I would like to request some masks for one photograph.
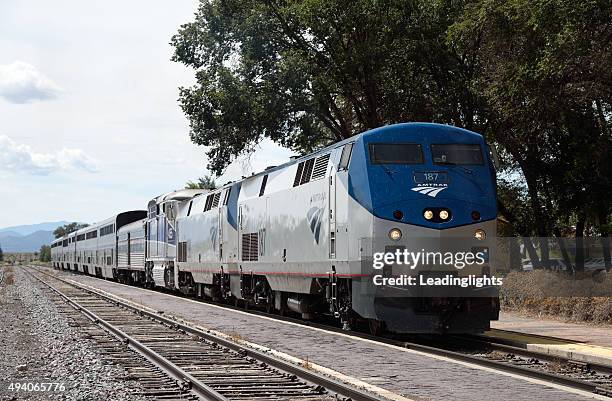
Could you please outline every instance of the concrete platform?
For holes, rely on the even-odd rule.
[[[504,312],[500,314],[500,320],[492,323],[493,330],[484,334],[489,337],[514,342],[522,343],[527,349],[584,362],[600,363],[612,366],[612,327],[596,326],[585,324],[568,323],[556,320],[540,318],[532,318],[513,313]]]
[[[570,400],[603,399],[607,398],[577,390],[569,390],[561,386],[473,365],[396,346],[358,338],[342,333],[336,333],[225,308],[175,296],[74,274],[55,272],[68,278],[121,298],[180,319],[196,327],[224,333],[239,341],[280,354],[290,356],[295,363],[307,363],[311,368],[342,380],[354,381],[382,389],[390,399],[402,398],[416,401],[433,400],[519,400],[532,401],[536,399],[561,401]]]

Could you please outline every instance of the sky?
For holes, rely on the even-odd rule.
[[[181,24],[192,21],[198,1],[120,0],[90,1],[62,0],[1,0],[0,9],[0,227],[60,220],[96,222],[124,210],[145,209],[148,201],[155,196],[184,186],[186,182],[207,174],[205,149],[190,143],[188,123],[178,104],[178,87],[194,85],[194,70],[170,60],[173,48],[167,43]],[[235,161],[217,181],[221,184],[286,161],[293,153],[265,140],[254,154]]]

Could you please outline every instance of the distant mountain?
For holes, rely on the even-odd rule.
[[[3,236],[6,232],[0,234],[0,246],[4,252],[35,252],[39,251],[41,246],[50,244],[55,238],[52,231],[44,231],[40,230],[27,235],[15,235]]]
[[[2,234],[5,233],[10,232],[11,235],[17,235],[26,236],[34,233],[38,231],[54,231],[57,227],[70,223],[66,221],[60,221],[58,222],[48,222],[30,225],[12,226],[13,227],[0,228],[0,238],[2,238]]]
[[[0,231],[0,239],[1,239],[5,237],[12,237],[10,236],[17,237],[22,235],[17,232],[13,231]]]

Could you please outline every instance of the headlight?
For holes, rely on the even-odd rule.
[[[449,214],[448,211],[444,210],[443,210],[439,212],[439,215],[440,219],[445,220],[447,220],[449,218]]]
[[[396,241],[400,240],[402,236],[402,234],[401,230],[397,228],[394,228],[390,230],[388,235],[391,240]]]
[[[477,229],[474,233],[474,237],[478,240],[485,240],[486,238],[486,233],[485,231],[481,229]]]
[[[423,215],[425,219],[430,220],[432,219],[434,215],[432,211],[430,210],[425,210]]]

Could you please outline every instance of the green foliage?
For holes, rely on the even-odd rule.
[[[50,262],[51,260],[51,250],[50,246],[46,245],[42,245],[39,252],[39,260],[42,262]]]
[[[603,226],[612,211],[609,195],[612,169],[609,160],[611,140],[610,121],[612,114],[612,48],[610,44],[612,26],[609,21],[612,4],[606,1],[575,2],[566,0],[538,1],[516,0],[481,0],[467,6],[462,16],[448,31],[447,44],[461,52],[470,53],[476,72],[473,79],[467,83],[473,92],[484,99],[491,124],[486,134],[504,148],[510,158],[509,170],[521,174],[526,183],[527,196],[517,197],[510,207],[520,217],[518,224],[529,231],[523,234],[551,235],[555,226],[568,225],[573,216],[590,215]],[[501,198],[513,189],[502,185]]]
[[[580,227],[597,225],[600,233],[607,232],[612,211],[609,195],[612,175],[610,121],[612,114],[612,26],[609,22],[612,8],[610,1],[528,0],[427,1],[422,0],[303,0],[201,0],[194,21],[181,26],[170,42],[174,48],[173,60],[194,68],[197,82],[193,87],[180,89],[180,105],[189,119],[192,142],[208,147],[209,168],[218,175],[236,157],[266,137],[301,154],[316,148],[384,124],[409,121],[428,121],[446,123],[477,131],[500,148],[503,164],[499,186],[500,211],[512,223],[514,234],[548,236],[574,223]]]
[[[200,177],[197,182],[189,181],[186,184],[185,189],[202,189],[213,190],[217,188],[217,187],[216,183],[213,177],[206,175],[204,177]]]
[[[53,233],[55,237],[56,238],[60,238],[73,232],[78,230],[89,226],[89,224],[83,224],[75,222],[73,222],[59,227],[55,229]]]
[[[196,69],[197,85],[180,89],[180,103],[190,122],[191,138],[194,143],[210,147],[208,153],[211,171],[219,174],[234,157],[249,150],[265,136],[300,153],[350,136],[366,129],[400,121],[430,121],[449,122],[470,128],[476,123],[475,99],[462,83],[469,71],[464,65],[464,61],[444,44],[445,31],[462,9],[461,2],[449,1],[358,0],[354,1],[310,1],[212,0],[201,2],[194,22],[183,25],[170,43],[176,48],[172,59]]]
[[[1,245],[0,247],[0,261],[3,261],[4,259],[4,255]]]

